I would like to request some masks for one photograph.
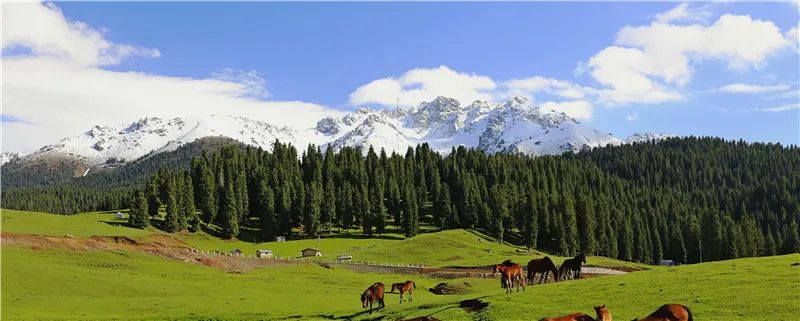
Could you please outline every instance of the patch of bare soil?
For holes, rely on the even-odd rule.
[[[150,235],[137,240],[122,236],[94,236],[87,238],[59,237],[10,233],[1,233],[0,240],[3,245],[27,248],[35,250],[56,249],[79,251],[98,250],[106,250],[111,251],[120,250],[140,252],[169,259],[219,268],[232,273],[244,273],[256,267],[290,263],[284,261],[267,259],[235,257],[212,254],[204,254],[192,249],[183,241],[164,235]]]

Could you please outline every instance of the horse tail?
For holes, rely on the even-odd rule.
[[[416,285],[415,282],[412,282],[412,285],[414,289],[416,289]]]
[[[693,317],[691,312],[689,308],[685,306],[682,307],[686,310],[688,318],[687,317],[687,321],[693,321]]]

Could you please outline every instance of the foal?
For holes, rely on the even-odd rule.
[[[400,294],[400,303],[404,303],[404,293],[408,292],[409,298],[409,302],[413,301],[413,291],[416,287],[414,281],[409,280],[399,283],[392,284],[391,292],[395,292],[395,289],[399,290]]]

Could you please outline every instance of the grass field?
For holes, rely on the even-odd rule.
[[[203,232],[171,234],[191,246],[202,250],[227,252],[233,249],[238,249],[251,254],[260,249],[274,250],[275,255],[283,257],[298,257],[303,248],[318,247],[324,253],[323,260],[333,260],[337,255],[345,253],[352,256],[354,260],[385,263],[420,264],[427,266],[486,266],[497,263],[509,258],[523,263],[532,258],[548,254],[536,251],[528,253],[525,248],[499,243],[479,233],[462,230],[450,230],[436,233],[426,233],[407,240],[401,234],[389,233],[371,238],[364,238],[360,233],[339,234],[334,237],[283,242],[256,243],[239,240],[223,240]],[[69,216],[9,210],[1,210],[0,215],[3,231],[7,232],[55,236],[74,235],[80,237],[97,236],[123,236],[137,238],[152,234],[165,234],[151,227],[146,230],[124,227],[125,220],[115,219],[111,213],[87,213]],[[643,265],[601,257],[589,257],[588,264],[612,267],[645,268],[653,268]],[[551,255],[558,265],[565,258]]]
[[[80,320],[239,320],[284,319],[320,320],[324,319],[393,320],[430,315],[441,320],[537,320],[542,317],[576,311],[590,312],[594,304],[606,304],[618,321],[644,316],[663,303],[683,303],[691,308],[696,320],[797,320],[800,314],[800,254],[772,257],[743,259],[666,268],[657,268],[625,274],[528,287],[527,291],[505,295],[495,279],[472,279],[442,280],[421,275],[403,275],[355,272],[343,267],[331,269],[307,262],[257,268],[246,273],[228,273],[220,269],[168,259],[140,252],[93,250],[61,250],[11,246],[4,243],[2,251],[2,298],[0,306],[3,320],[46,320],[57,319]],[[321,248],[356,248],[352,255],[363,260],[387,261],[409,257],[422,263],[437,262],[441,265],[479,265],[510,257],[531,257],[518,255],[516,247],[494,243],[471,231],[448,231],[424,234],[410,239],[390,237],[383,239],[340,238],[322,239]],[[120,235],[136,237],[159,232],[155,230],[138,230],[116,226],[110,214],[83,214],[69,217],[3,210],[2,215],[2,232],[63,236]],[[398,304],[398,294],[387,294],[386,308],[371,315],[361,309],[358,295],[370,284],[377,281],[388,283],[414,279],[418,287],[414,302]],[[180,236],[194,246],[211,248],[227,246],[251,249],[270,246],[278,253],[295,251],[317,240],[261,244],[215,240],[203,233]],[[426,290],[441,282],[456,284],[469,283],[468,292],[450,296],[434,295]],[[470,314],[460,307],[463,300],[478,300],[486,305],[484,309]],[[627,263],[592,257],[588,263]]]

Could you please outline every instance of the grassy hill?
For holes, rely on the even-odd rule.
[[[449,230],[435,233],[426,233],[407,239],[401,234],[389,233],[371,238],[366,238],[358,232],[353,231],[349,234],[340,233],[332,237],[282,242],[253,243],[240,240],[223,240],[204,232],[171,234],[175,237],[200,250],[227,252],[236,248],[251,254],[260,249],[269,249],[274,251],[275,255],[283,257],[298,257],[302,248],[319,247],[323,253],[323,260],[333,260],[337,255],[345,253],[352,256],[354,260],[398,264],[421,264],[427,266],[449,267],[488,266],[510,258],[518,262],[524,263],[534,257],[539,257],[548,254],[542,252],[534,251],[529,252],[523,247],[497,243],[494,239],[473,231],[459,230]],[[152,227],[145,230],[125,227],[125,220],[115,219],[111,212],[86,213],[68,216],[10,210],[1,210],[0,215],[4,232],[57,236],[72,235],[79,237],[100,236],[123,236],[138,238],[151,234],[166,234]],[[647,268],[643,265],[601,257],[589,257],[589,264],[612,267]],[[559,264],[564,258],[550,255]]]
[[[741,259],[667,268],[656,268],[627,274],[532,286],[523,292],[505,295],[495,279],[465,279],[445,280],[427,275],[404,275],[353,271],[345,267],[326,268],[314,263],[274,264],[253,269],[246,273],[229,273],[217,268],[159,257],[141,252],[114,249],[67,250],[2,242],[2,298],[0,302],[3,320],[57,319],[80,320],[246,320],[279,319],[325,320],[336,319],[369,320],[395,320],[429,315],[442,320],[528,320],[575,311],[590,312],[593,304],[606,304],[618,321],[644,316],[663,303],[683,303],[690,307],[697,320],[723,321],[750,320],[793,320],[800,314],[800,254],[771,257]],[[357,236],[321,239],[323,251],[336,253],[338,248],[345,248],[358,260],[437,262],[442,266],[480,266],[511,257],[519,261],[541,253],[517,253],[520,248],[493,242],[480,234],[462,230],[423,234],[406,240],[394,234],[378,239],[364,239]],[[139,238],[161,231],[125,228],[107,212],[64,216],[2,210],[2,232],[60,236],[71,234],[81,239],[94,235],[117,235]],[[370,283],[378,281],[387,284],[414,279],[418,287],[414,302],[399,304],[397,294],[387,294],[385,309],[370,315],[362,310],[357,297]],[[209,248],[272,248],[279,255],[296,255],[301,248],[316,244],[316,240],[257,244],[220,240],[203,233],[177,235],[194,246]],[[456,295],[434,295],[426,290],[441,282],[458,285],[466,291]],[[591,257],[589,264],[629,263]],[[464,302],[470,307],[481,305],[485,308],[467,313]]]

